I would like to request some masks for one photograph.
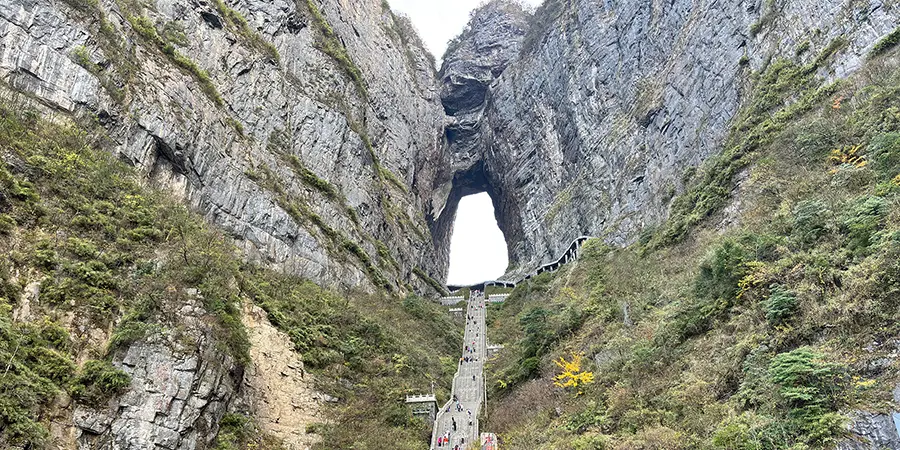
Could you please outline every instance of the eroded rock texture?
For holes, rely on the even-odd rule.
[[[499,185],[499,180],[485,168],[483,155],[489,143],[485,130],[485,111],[489,101],[490,87],[520,52],[520,44],[526,33],[528,14],[514,1],[499,1],[490,3],[474,12],[470,25],[450,45],[439,74],[441,85],[440,97],[448,117],[446,131],[449,144],[450,174],[434,193],[433,230],[435,245],[439,254],[449,256],[449,243],[458,202],[463,196],[488,190],[494,199],[500,196],[493,188]],[[515,211],[498,211],[497,218],[501,223],[501,229],[505,229],[505,223],[515,215]]]
[[[269,321],[266,313],[260,307],[245,303],[243,320],[251,345],[250,354],[252,362],[245,371],[242,393],[236,409],[253,411],[256,420],[263,431],[279,439],[286,450],[308,450],[315,443],[321,441],[320,437],[307,431],[309,425],[324,422],[322,403],[325,394],[314,392],[312,375],[306,375],[300,355],[294,351],[294,346],[289,337],[276,329]]]
[[[443,116],[432,64],[408,22],[393,15],[380,1],[205,1],[159,0],[143,6],[140,2],[89,1],[1,0],[0,5],[0,73],[6,93],[17,92],[55,112],[78,117],[95,117],[108,133],[117,152],[151,180],[187,200],[216,225],[229,231],[250,256],[324,285],[368,289],[387,284],[397,291],[411,285],[421,292],[432,292],[413,272],[414,266],[440,280],[448,262],[434,252],[425,217],[437,173],[446,163],[443,154]],[[371,261],[348,249],[355,243]],[[247,19],[245,27],[233,12]]]
[[[425,217],[437,179],[448,164],[444,148],[444,117],[432,63],[408,22],[395,16],[378,0],[265,1],[161,0],[151,2],[60,0],[0,0],[0,91],[6,103],[39,108],[50,117],[98,125],[108,136],[112,150],[139,170],[146,180],[180,197],[233,237],[249,258],[334,289],[390,290],[397,295],[413,290],[434,296],[434,290],[416,272],[442,280],[447,256],[436,253]],[[120,350],[112,362],[132,376],[131,387],[107,405],[65,405],[59,414],[54,446],[63,448],[144,449],[204,449],[214,441],[222,415],[242,399],[263,429],[283,439],[290,448],[306,448],[315,438],[305,435],[305,422],[319,414],[297,367],[299,354],[289,361],[255,346],[246,381],[239,366],[224,354],[203,310],[198,305],[168,305],[163,310],[177,316],[169,328]],[[270,391],[283,388],[287,405]],[[278,375],[259,372],[280,368]]]
[[[671,198],[684,187],[684,173],[719,151],[744,97],[749,73],[776,57],[794,58],[798,47],[808,39],[811,47],[798,58],[804,62],[814,59],[835,37],[848,39],[848,48],[837,55],[830,71],[819,74],[828,78],[842,77],[855,70],[876,40],[894,29],[900,12],[892,2],[851,0],[773,2],[753,1],[638,1],[548,0],[535,14],[524,40],[515,32],[506,37],[477,30],[502,30],[519,19],[516,12],[505,12],[496,1],[485,8],[490,12],[474,15],[472,28],[444,58],[442,99],[448,112],[473,110],[467,93],[474,90],[475,79],[491,83],[474,120],[463,114],[466,133],[447,131],[453,155],[467,155],[466,166],[482,164],[508,244],[511,264],[509,278],[514,279],[543,263],[557,259],[577,235],[601,236],[615,245],[632,242],[642,228],[660,223],[666,216]],[[483,66],[503,45],[479,45],[486,35],[509,39],[505,45],[522,49],[497,67],[507,66],[495,80],[487,80]],[[459,175],[468,169],[455,167]]]
[[[114,358],[115,364],[131,376],[131,385],[125,393],[102,405],[76,405],[72,419],[74,430],[70,434],[79,449],[136,449],[140,448],[179,449],[208,448],[215,438],[219,422],[238,391],[243,372],[239,365],[216,345],[209,321],[213,320],[205,312],[195,297],[178,310],[178,333],[154,334],[150,337],[131,344]],[[60,448],[70,448],[64,437],[58,444]]]

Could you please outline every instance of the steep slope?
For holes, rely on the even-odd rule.
[[[396,448],[413,448],[426,437],[425,425],[409,420],[401,398],[432,385],[443,396],[452,370],[444,370],[442,357],[454,353],[458,331],[436,308],[415,297],[397,298],[413,292],[435,295],[448,262],[435,252],[424,214],[438,173],[445,167],[443,119],[432,64],[407,19],[393,15],[384,2],[223,2],[27,1],[0,2],[0,67],[2,98],[2,186],[0,206],[3,284],[0,299],[0,347],[5,369],[0,379],[0,448],[305,448],[314,443],[325,448],[372,447],[379,437],[370,430],[385,430],[396,438]],[[215,227],[179,206],[181,201]]]
[[[51,123],[23,104],[0,105],[0,250],[5,256],[0,262],[0,448],[23,449],[127,448],[206,449],[307,449],[314,443],[321,448],[373,448],[383,442],[376,429],[392,435],[395,448],[419,448],[427,439],[427,426],[410,418],[403,396],[433,388],[444,401],[452,377],[460,330],[433,302],[412,296],[401,300],[392,295],[340,294],[303,279],[246,262],[230,236],[215,229],[164,192],[146,188],[142,175],[110,154],[115,145],[98,124]]]
[[[443,119],[431,62],[407,20],[394,16],[382,1],[370,0],[350,3],[333,1],[199,3],[169,0],[155,2],[26,0],[0,2],[0,69],[5,91],[23,93],[50,114],[96,116],[115,143],[115,152],[152,180],[201,210],[210,221],[233,235],[245,252],[287,272],[346,289],[355,287],[431,291],[430,277],[441,279],[447,263],[435,254],[423,215],[438,171],[443,165]]]
[[[485,428],[498,432],[505,449],[785,449],[828,448],[873,450],[900,447],[897,420],[900,415],[900,355],[898,351],[900,283],[900,142],[898,29],[876,42],[852,76],[833,82],[819,66],[844,43],[840,40],[807,64],[801,52],[788,59],[774,59],[752,75],[746,98],[721,153],[710,159],[673,203],[673,216],[633,245],[622,249],[596,239],[587,243],[579,260],[556,273],[545,273],[517,286],[504,304],[489,313],[488,338],[506,347],[487,367],[493,382]]]
[[[454,154],[469,154],[467,166],[482,164],[509,248],[511,265],[509,277],[513,279],[561,255],[576,236],[593,235],[615,244],[633,243],[641,230],[661,224],[675,195],[684,190],[696,166],[720,150],[746,94],[748,75],[774,59],[797,56],[803,63],[814,62],[837,37],[848,41],[826,61],[816,64],[815,71],[827,78],[842,78],[859,67],[862,58],[880,37],[893,30],[900,12],[892,2],[821,1],[647,2],[629,1],[547,0],[530,19],[526,37],[511,33],[502,45],[521,50],[510,62],[505,55],[502,74],[492,80],[479,119],[464,137],[449,135]],[[441,95],[448,113],[466,107],[459,99],[470,84],[454,84],[452,79],[483,79],[480,60],[493,52],[473,53],[484,30],[505,30],[508,22],[519,22],[518,13],[493,13],[475,14],[470,30],[460,37],[461,44],[449,49],[441,73],[445,90],[457,90],[460,95]],[[460,74],[466,60],[473,61],[467,75]],[[495,2],[485,7],[490,11],[505,2]]]

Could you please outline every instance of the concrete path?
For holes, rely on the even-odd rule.
[[[450,401],[441,408],[435,421],[431,449],[455,449],[458,444],[460,449],[476,448],[480,447],[479,437],[478,415],[484,399],[485,389],[483,374],[483,366],[486,354],[485,323],[485,300],[483,295],[472,295],[469,300],[466,315],[467,321],[464,335],[463,358],[468,357],[470,361],[459,362],[458,371],[454,378]],[[438,446],[440,437],[449,437],[451,442]],[[453,400],[454,394],[458,402]],[[454,421],[456,425],[455,431],[453,425]]]

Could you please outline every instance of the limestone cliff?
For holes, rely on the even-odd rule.
[[[841,79],[857,70],[874,43],[896,27],[900,6],[887,0],[742,0],[728,1],[548,0],[533,13],[511,0],[493,0],[475,12],[467,29],[451,43],[439,74],[409,22],[377,0],[0,0],[0,110],[37,108],[49,121],[99,126],[102,145],[138,171],[142,183],[165,189],[235,241],[246,260],[318,283],[324,290],[284,289],[280,299],[239,284],[248,273],[224,243],[218,251],[229,256],[227,275],[209,282],[159,283],[136,297],[107,279],[122,279],[143,288],[144,277],[177,258],[167,245],[174,226],[167,222],[154,230],[127,229],[145,252],[136,260],[133,241],[95,237],[101,227],[81,221],[80,236],[67,236],[69,224],[35,219],[32,214],[81,208],[104,220],[134,206],[82,196],[77,203],[55,199],[37,213],[27,187],[47,158],[30,159],[1,148],[4,191],[0,192],[0,248],[18,259],[0,262],[0,325],[24,336],[34,327],[60,322],[72,338],[48,340],[46,354],[65,354],[66,384],[88,359],[99,358],[128,377],[128,385],[96,405],[60,391],[45,421],[57,448],[206,448],[214,442],[225,413],[245,408],[261,430],[292,448],[308,448],[328,426],[322,402],[385,400],[385,417],[360,417],[346,429],[358,434],[373,419],[402,429],[407,414],[395,400],[423,379],[441,380],[441,357],[457,351],[458,340],[443,348],[426,340],[453,334],[442,315],[410,298],[405,302],[373,300],[363,317],[326,290],[436,294],[447,270],[450,234],[461,196],[489,191],[509,245],[512,280],[559,255],[577,235],[596,235],[614,244],[627,244],[668,217],[672,199],[689,184],[694,168],[721,151],[737,114],[749,97],[754,75],[781,57],[812,66],[824,80]],[[343,400],[313,391],[296,349],[338,382]],[[860,435],[889,426],[887,415],[859,419]],[[107,346],[126,325],[140,330],[117,348]],[[105,295],[82,295],[61,279],[75,279]],[[8,211],[27,210],[28,222],[16,223]],[[413,348],[398,344],[400,336],[421,341]],[[352,377],[369,369],[378,383]],[[209,291],[228,290],[213,304]],[[364,397],[358,392],[379,391],[383,396]],[[58,262],[56,252],[67,256],[68,267]],[[257,306],[271,309],[272,324]]]
[[[442,166],[443,116],[433,75],[433,65],[407,20],[397,17],[380,1],[203,1],[161,0],[157,2],[10,0],[0,2],[0,73],[5,91],[25,94],[51,112],[80,117],[95,117],[106,129],[121,157],[204,213],[211,222],[231,233],[249,256],[326,285],[372,290],[374,286],[405,290],[410,284],[422,292],[434,292],[421,275],[442,279],[447,261],[435,255],[423,213],[438,171]]]
[[[446,128],[450,163],[449,173],[435,192],[432,215],[434,241],[439,254],[449,256],[449,245],[459,200],[466,195],[487,191],[496,199],[500,197],[499,180],[485,168],[483,155],[489,143],[484,123],[490,93],[489,88],[520,52],[520,43],[528,28],[527,14],[517,2],[501,1],[486,5],[473,14],[471,22],[463,33],[452,41],[445,56],[440,74],[441,89],[440,96],[448,117]],[[517,210],[498,210],[496,216],[501,228],[505,230],[514,222]]]
[[[106,137],[103,145],[136,169],[146,184],[162,188],[185,202],[237,242],[245,258],[336,290],[386,291],[398,295],[415,291],[433,297],[446,268],[448,258],[435,252],[425,215],[436,179],[445,166],[443,115],[433,64],[408,20],[394,15],[383,1],[276,1],[162,0],[153,2],[70,0],[0,0],[0,89],[5,107],[37,108],[49,120],[101,126]],[[251,308],[243,316],[249,335],[249,360],[239,362],[225,351],[217,316],[198,300],[205,294],[194,289],[189,298],[166,291],[158,313],[165,318],[138,339],[106,357],[132,380],[123,393],[100,405],[86,405],[62,395],[49,422],[53,448],[209,448],[227,411],[247,413],[267,433],[293,449],[307,448],[317,439],[305,426],[326,420],[319,408],[323,395],[312,391],[312,379],[303,379],[301,359],[284,335],[276,335],[270,324]],[[124,326],[121,317],[134,299],[116,296],[112,324],[98,321],[79,311],[79,320],[66,326],[73,340],[86,343],[75,354],[103,355],[112,328]],[[30,302],[9,298],[21,326],[40,320],[29,308],[54,318],[71,315],[33,288]],[[39,287],[43,273],[23,269],[22,281]],[[3,150],[3,166],[19,164]]]
[[[490,3],[474,15],[472,24],[445,56],[441,74],[444,108],[458,119],[447,129],[453,156],[466,155],[464,166],[454,167],[458,178],[466,178],[467,167],[482,166],[508,244],[512,279],[560,256],[573,239],[581,235],[599,236],[614,244],[632,243],[642,229],[660,224],[667,216],[670,202],[684,187],[693,168],[720,151],[734,117],[745,99],[750,73],[778,58],[796,58],[805,63],[814,60],[835,38],[847,39],[847,44],[818,75],[838,79],[854,71],[876,41],[895,28],[900,11],[893,2],[871,1],[731,1],[725,2],[548,0],[528,19],[527,34],[502,31],[522,22],[521,13],[502,1]],[[476,96],[484,101],[472,108],[474,86],[487,91]],[[486,60],[494,63],[492,76],[486,76]],[[454,191],[465,191],[465,183],[455,183]]]

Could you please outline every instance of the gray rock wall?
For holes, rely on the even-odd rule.
[[[240,388],[242,370],[228,354],[222,351],[214,339],[209,317],[204,312],[197,299],[193,298],[179,309],[176,320],[179,332],[154,334],[131,345],[114,357],[114,363],[132,377],[131,385],[124,394],[110,400],[104,405],[76,405],[72,417],[74,432],[68,434],[76,443],[78,449],[182,449],[209,448],[216,436],[220,420]],[[58,448],[70,448],[65,440],[56,443]]]
[[[512,279],[560,256],[572,239],[581,235],[601,236],[613,244],[631,243],[643,227],[660,223],[666,217],[672,197],[683,188],[682,174],[719,151],[745,93],[748,72],[739,62],[746,54],[750,68],[757,69],[773,57],[793,57],[800,44],[808,39],[812,47],[801,58],[811,60],[835,37],[842,36],[850,41],[848,48],[837,56],[830,72],[819,74],[828,78],[843,77],[857,68],[868,49],[881,37],[895,28],[900,11],[894,3],[885,1],[818,0],[776,1],[767,7],[763,1],[702,1],[548,0],[538,13],[518,55],[491,85],[475,143],[451,143],[451,147],[471,145],[486,170],[501,226],[508,240]],[[446,57],[459,67],[459,60],[479,61],[485,55],[464,45]],[[759,21],[759,33],[749,31]],[[477,78],[480,72],[474,69],[470,78]]]
[[[498,184],[484,168],[484,153],[488,142],[485,127],[485,113],[490,97],[490,87],[518,55],[528,26],[526,12],[515,1],[497,1],[488,4],[474,12],[468,26],[448,47],[439,74],[441,101],[448,116],[446,124],[450,174],[436,191],[431,218],[435,245],[439,254],[449,256],[449,246],[458,203],[463,196],[487,190],[495,198],[500,197],[492,188]],[[506,221],[508,214],[496,214],[498,221]]]
[[[347,250],[344,239],[357,245],[396,293],[412,287],[422,293],[434,293],[413,271],[414,266],[442,280],[448,260],[434,250],[425,215],[437,179],[447,174],[448,158],[444,150],[444,117],[432,64],[408,23],[382,7],[380,0],[313,0],[334,31],[332,48],[343,48],[361,75],[356,83],[340,61],[320,50],[329,44],[306,2],[225,0],[247,20],[249,33],[243,31],[211,0],[159,0],[150,2],[66,0],[0,0],[0,95],[5,101],[37,107],[49,117],[99,124],[116,154],[137,168],[148,181],[185,200],[217,226],[229,232],[249,257],[332,288],[373,290],[378,283],[364,259]],[[55,448],[148,449],[204,449],[214,440],[225,409],[240,399],[242,375],[239,366],[221,351],[202,309],[195,305],[167,305],[165,310],[177,317],[177,325],[131,345],[115,357],[113,362],[133,377],[128,392],[102,406],[65,405],[55,426]],[[149,36],[139,33],[141,17],[183,57],[180,64]],[[205,72],[222,102],[217,103],[203,77],[186,62]],[[261,42],[273,43],[280,57],[277,61]],[[318,180],[326,180],[335,190],[316,188]],[[314,175],[291,166],[292,157]],[[270,416],[262,407],[257,413],[266,421]],[[255,360],[251,369],[271,363]]]
[[[250,256],[327,286],[372,289],[376,283],[364,263],[341,248],[340,242],[317,225],[313,214],[362,248],[389,283],[398,289],[409,283],[426,293],[430,289],[411,273],[414,265],[441,280],[448,261],[435,253],[424,214],[440,170],[446,165],[443,150],[443,114],[430,60],[410,27],[375,0],[313,2],[334,30],[334,48],[343,47],[362,77],[356,84],[337,60],[323,51],[323,32],[305,1],[225,1],[246,19],[250,33],[243,32],[210,0],[159,0],[147,3],[100,1],[98,11],[86,0],[0,0],[0,78],[7,93],[22,93],[47,110],[74,116],[97,116],[121,157],[135,165],[151,180],[189,201],[215,224],[230,232]],[[220,105],[204,93],[202,83],[128,23],[128,17],[145,16],[178,52],[206,72],[222,100]],[[329,181],[338,191],[335,199],[316,189],[285,161],[293,156],[320,179]],[[247,175],[268,167],[283,193]],[[379,170],[365,142],[367,137],[380,164],[400,181],[400,188]],[[280,62],[251,38],[252,33],[277,47]],[[305,207],[303,217],[291,213],[279,196]],[[384,242],[397,265],[379,256],[378,241]],[[74,51],[84,47],[90,63],[78,65]]]

